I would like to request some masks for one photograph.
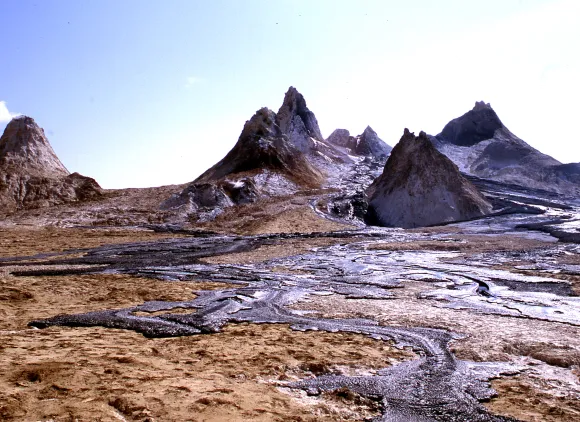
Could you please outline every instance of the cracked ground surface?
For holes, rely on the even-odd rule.
[[[553,237],[488,225],[485,231],[474,222],[437,229],[415,230],[364,230],[317,234],[179,237],[141,232],[138,243],[111,242],[103,232],[103,247],[37,256],[34,247],[18,249],[19,259],[5,258],[1,264],[3,290],[0,299],[3,370],[0,409],[3,419],[24,420],[280,420],[508,420],[577,420],[580,413],[578,368],[580,357],[576,245],[557,243]],[[72,249],[81,232],[55,229]],[[24,231],[14,230],[2,239],[23,239]],[[87,236],[98,238],[99,230],[86,230]]]

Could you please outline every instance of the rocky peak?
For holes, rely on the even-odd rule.
[[[25,116],[19,116],[10,121],[0,139],[0,212],[11,213],[23,209],[39,208],[73,202],[93,200],[102,197],[102,190],[95,180],[76,173],[70,174],[57,157],[43,131],[32,118]]]
[[[11,120],[7,126],[0,140],[0,166],[5,168],[10,167],[17,170],[31,175],[47,177],[60,177],[67,176],[69,172],[60,161],[56,155],[44,133],[43,129],[39,127],[31,117],[25,116],[18,116]]]
[[[246,122],[240,136],[238,141],[246,144],[259,142],[260,139],[265,139],[282,135],[280,128],[276,123],[276,114],[271,110],[265,107],[263,107],[257,111],[251,119]]]
[[[379,138],[376,132],[368,125],[360,136],[352,137],[347,129],[337,129],[325,140],[330,144],[346,148],[349,150],[349,154],[384,159],[388,156],[392,149],[392,148]]]
[[[461,175],[456,165],[434,147],[425,133],[421,132],[417,137],[406,128],[398,144],[394,147],[382,173],[370,188],[371,194],[367,218],[370,223],[386,226],[393,226],[406,228],[424,226],[471,219],[491,213],[492,206],[481,194],[474,185]]]
[[[335,129],[327,139],[330,144],[342,147],[347,147],[351,139],[350,132],[345,129]]]
[[[246,122],[236,145],[222,160],[199,177],[194,183],[204,183],[221,180],[225,177],[246,172],[260,172],[264,170],[270,170],[283,173],[292,179],[308,185],[315,185],[320,183],[321,175],[308,164],[303,153],[296,148],[282,132],[276,121],[276,114],[267,108],[260,108],[251,119]]]
[[[495,112],[488,103],[482,101],[476,103],[473,109],[460,117],[453,120],[446,125],[443,130],[437,137],[441,140],[460,146],[471,146],[488,139],[492,138],[497,130],[505,127]]]
[[[360,135],[353,152],[359,155],[372,156],[378,158],[386,158],[392,150],[392,148],[379,138],[376,132],[369,126],[367,126],[361,135]]]
[[[486,103],[483,101],[476,101],[474,108],[473,107],[472,111],[478,111],[485,110],[487,109],[492,110],[490,103]]]
[[[306,153],[310,151],[312,144],[310,138],[314,138],[317,141],[324,141],[316,118],[313,112],[308,109],[304,97],[294,87],[290,87],[285,95],[283,103],[277,114],[277,123],[283,133],[287,135],[291,143],[299,150]]]

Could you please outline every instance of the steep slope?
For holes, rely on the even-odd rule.
[[[404,135],[392,151],[382,174],[369,189],[370,197],[367,219],[371,224],[409,228],[466,220],[486,215],[491,212],[492,206],[471,183],[461,175],[456,165],[445,156],[436,150],[425,133],[421,132],[417,138],[405,128]]]
[[[370,126],[367,126],[361,135],[355,137],[351,136],[348,130],[344,129],[337,129],[328,137],[326,141],[331,144],[339,147],[346,148],[349,154],[360,156],[372,157],[381,160],[386,159],[391,152],[392,148],[384,142]]]
[[[276,115],[276,122],[283,134],[287,136],[289,141],[296,149],[305,154],[310,161],[319,166],[324,165],[320,161],[321,159],[328,163],[338,163],[351,162],[346,154],[338,150],[323,138],[316,118],[313,112],[308,109],[304,97],[294,87],[290,87],[285,95],[283,103]]]
[[[562,163],[538,151],[516,136],[506,128],[490,105],[483,102],[477,102],[474,108],[462,116],[453,120],[447,124],[439,135],[430,138],[438,150],[453,160],[464,173],[501,182],[516,184],[526,187],[543,189],[562,193],[567,192],[580,193],[580,186],[575,172],[566,167],[561,167]]]
[[[355,143],[352,147],[353,152],[358,155],[371,156],[380,159],[386,159],[391,152],[392,148],[384,142],[370,126],[367,126],[361,135],[355,138]]]
[[[321,181],[321,176],[307,161],[304,155],[295,144],[290,142],[288,136],[284,134],[276,122],[276,114],[267,108],[262,108],[245,124],[237,143],[231,151],[219,162],[201,175],[195,182],[206,182],[217,181],[227,176],[247,172],[267,170],[283,174],[290,179],[298,183],[308,185],[318,185]]]
[[[225,157],[190,184],[178,195],[174,195],[162,204],[163,209],[182,207],[188,213],[199,212],[207,214],[204,218],[213,218],[226,207],[236,204],[255,202],[259,197],[291,194],[299,189],[319,187],[324,178],[321,172],[316,169],[281,129],[277,122],[276,113],[266,108],[262,108],[245,124],[237,143]],[[315,121],[313,114],[311,119]]]
[[[102,193],[100,186],[92,179],[76,173],[70,174],[57,157],[43,131],[31,117],[21,116],[12,120],[7,126],[0,140],[0,206],[4,214],[27,208],[36,208],[72,202],[83,201],[98,198]]]
[[[44,130],[38,126],[32,118],[25,116],[20,116],[15,118],[7,125],[3,134],[0,140],[0,167],[5,169],[10,168],[18,169],[18,171],[30,175],[36,175],[46,177],[62,177],[67,176],[69,172],[60,161],[56,155],[44,133]]]
[[[344,148],[349,148],[353,138],[350,133],[347,129],[335,129],[329,136],[326,140],[329,143],[336,146]]]

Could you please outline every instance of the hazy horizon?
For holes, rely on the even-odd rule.
[[[143,187],[189,182],[218,161],[233,147],[246,121],[262,106],[277,111],[289,86],[295,86],[304,96],[309,107],[316,115],[324,138],[339,127],[358,135],[369,125],[392,147],[406,128],[437,135],[448,122],[470,110],[478,100],[490,103],[509,130],[538,150],[564,162],[580,162],[580,148],[575,144],[573,123],[580,114],[580,82],[576,81],[580,70],[580,4],[571,0],[492,1],[474,4],[454,0],[438,2],[340,1],[170,1],[162,3],[130,1],[4,1],[0,21],[5,63],[0,69],[0,131],[4,129],[12,114],[24,114],[34,118],[43,129],[61,161],[71,171],[95,178],[104,188]]]

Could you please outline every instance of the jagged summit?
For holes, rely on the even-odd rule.
[[[297,89],[291,86],[286,93],[284,99],[283,103],[276,116],[276,120],[280,128],[284,134],[288,135],[290,142],[299,150],[306,153],[311,149],[312,143],[309,138],[313,138],[317,141],[322,141],[323,139],[317,120],[313,112],[308,109],[303,95],[298,92]]]
[[[486,103],[483,101],[476,101],[474,108],[473,107],[472,111],[479,111],[487,109],[492,109],[490,103]]]
[[[14,118],[8,123],[0,140],[0,166],[17,168],[19,172],[25,172],[32,175],[47,177],[58,177],[67,176],[69,172],[60,161],[51,146],[44,133],[43,129],[38,126],[32,117],[24,116],[19,116]]]
[[[283,134],[281,129],[276,122],[276,114],[268,108],[260,108],[251,119],[246,122],[237,143],[231,151],[218,163],[200,176],[195,182],[206,182],[219,180],[227,176],[246,172],[268,170],[284,173],[289,178],[307,185],[315,185],[320,183],[322,175],[309,165],[304,156],[295,146],[290,143],[287,136]]]
[[[313,112],[307,106],[304,97],[294,87],[290,87],[285,95],[283,103],[276,115],[276,122],[283,134],[287,136],[290,143],[298,150],[307,155],[307,159],[314,165],[323,167],[327,164],[331,164],[349,162],[350,160],[346,154],[338,150],[324,139],[322,135],[316,118]]]
[[[482,101],[476,103],[473,109],[469,111],[460,117],[454,119],[447,124],[439,136],[449,143],[460,146],[471,146],[487,139],[492,138],[497,130],[505,127],[495,112],[488,103]]]
[[[197,213],[198,220],[213,219],[227,207],[254,202],[263,197],[292,194],[302,188],[318,188],[325,178],[308,160],[306,154],[299,149],[282,130],[278,123],[277,114],[265,107],[260,109],[246,122],[237,142],[227,155],[190,184],[180,193],[172,196],[161,204],[161,209],[182,209],[186,214]],[[288,113],[292,114],[296,109],[288,106]],[[292,107],[297,105],[290,101]]]
[[[376,158],[383,161],[391,152],[392,148],[379,138],[376,132],[368,125],[363,132],[363,133],[355,137],[351,136],[349,131],[345,129],[337,129],[327,138],[327,142],[333,145],[345,148],[348,150],[349,154]]]
[[[371,194],[367,219],[371,224],[409,228],[466,220],[482,216],[491,212],[492,206],[481,194],[474,185],[461,175],[456,165],[434,147],[425,133],[421,132],[417,137],[406,128],[399,143],[393,149],[381,176],[374,182],[370,189]]]
[[[564,166],[557,160],[537,150],[515,135],[503,124],[489,103],[477,102],[472,110],[448,123],[441,133],[431,139],[437,149],[456,163],[462,172],[479,177],[526,187],[564,193],[580,195],[580,181],[577,173]]]
[[[351,139],[350,132],[346,129],[335,129],[331,134],[326,141],[331,144],[342,147],[349,147],[349,143],[352,142]]]
[[[379,138],[376,132],[368,125],[363,132],[358,138],[356,145],[353,149],[356,154],[359,155],[371,156],[384,159],[391,153],[392,148]]]

